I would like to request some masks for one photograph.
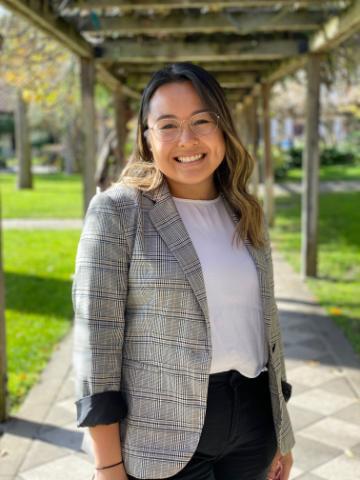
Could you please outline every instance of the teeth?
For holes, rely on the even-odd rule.
[[[179,161],[183,162],[184,163],[192,162],[201,159],[203,156],[203,154],[198,154],[198,155],[183,157],[177,157]]]

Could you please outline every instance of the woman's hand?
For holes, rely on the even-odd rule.
[[[293,463],[293,457],[291,451],[284,455],[278,450],[273,460],[269,470],[267,480],[289,480],[290,471],[292,467]]]
[[[94,474],[93,480],[128,480],[128,476],[127,475],[123,464],[117,466],[112,468],[99,471],[96,471],[95,476]]]

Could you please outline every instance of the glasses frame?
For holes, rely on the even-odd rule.
[[[147,127],[144,132],[144,136],[147,137],[150,130],[154,131],[154,135],[155,135],[157,139],[163,143],[171,143],[176,141],[180,136],[182,132],[184,123],[188,123],[190,129],[195,136],[204,136],[209,135],[215,131],[219,126],[220,115],[212,111],[203,111],[205,112],[200,112],[191,116],[189,119],[185,119],[181,120],[173,119],[179,122],[179,126],[177,134],[173,139],[169,140],[165,140],[156,134],[156,130],[157,132],[156,125],[159,120],[154,123],[153,127]],[[190,123],[192,118],[202,113],[208,113],[214,115],[216,119],[216,124],[213,130],[207,134],[200,135],[194,131]]]

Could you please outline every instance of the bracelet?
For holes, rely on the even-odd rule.
[[[98,471],[112,468],[119,465],[123,463],[123,460],[120,461],[120,462],[110,465],[102,467],[96,467],[95,469]]]

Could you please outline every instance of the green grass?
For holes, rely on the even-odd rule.
[[[321,181],[345,180],[356,180],[360,181],[360,164],[358,165],[342,165],[324,166],[320,168],[319,177]],[[301,181],[302,177],[302,169],[298,168],[295,168],[288,171],[286,178],[285,178],[280,181]]]
[[[70,330],[72,317],[71,289],[77,243],[80,236],[80,231],[31,231],[7,230],[3,232],[6,294],[6,314],[7,348],[9,381],[10,405],[13,412],[17,408],[30,388],[37,380],[58,342]]]
[[[324,194],[320,196],[319,239],[318,278],[307,280],[309,287],[336,322],[343,330],[356,351],[360,354],[360,207],[360,192],[352,193],[338,193]],[[296,195],[277,199],[276,224],[271,233],[275,243],[296,270],[300,272],[300,196]]]
[[[2,173],[0,176],[0,182],[3,218],[82,218],[82,188],[80,175],[53,174],[41,175],[34,175],[33,182],[33,189],[17,190],[16,185],[16,174]]]

